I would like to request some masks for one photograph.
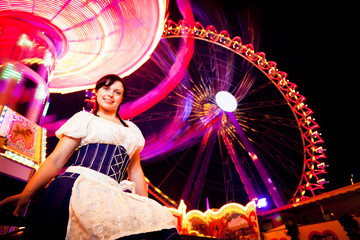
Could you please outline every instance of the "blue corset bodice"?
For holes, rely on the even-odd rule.
[[[66,165],[67,166],[80,166],[88,168],[102,173],[114,179],[118,182],[122,181],[126,174],[127,168],[130,161],[129,156],[126,150],[123,146],[117,145],[105,144],[97,143],[93,143],[84,146],[74,152],[70,157]],[[69,173],[64,173],[61,177],[69,176]]]

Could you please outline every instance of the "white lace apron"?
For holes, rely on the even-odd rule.
[[[176,228],[176,220],[168,209],[162,206],[154,200],[133,193],[135,183],[128,181],[123,181],[119,184],[113,179],[106,175],[85,167],[72,166],[67,169],[67,172],[78,173],[80,175],[75,182],[72,191],[69,207],[69,222],[68,222],[66,239],[70,240],[75,239],[114,239],[135,234],[157,231],[164,229]],[[123,192],[128,188],[132,193]]]

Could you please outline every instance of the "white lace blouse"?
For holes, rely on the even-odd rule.
[[[64,135],[75,138],[82,138],[79,147],[92,143],[99,143],[121,145],[126,149],[130,157],[130,159],[137,150],[141,151],[145,145],[145,140],[139,128],[135,124],[130,121],[125,121],[129,127],[127,127],[96,116],[89,112],[81,111],[74,115],[62,126],[55,132],[56,136],[60,139]]]

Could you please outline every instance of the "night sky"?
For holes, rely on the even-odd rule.
[[[314,117],[319,125],[327,155],[328,173],[327,179],[330,183],[324,186],[329,190],[350,184],[350,177],[353,173],[355,182],[360,182],[360,165],[357,150],[357,140],[359,133],[357,126],[357,91],[355,86],[357,77],[355,63],[355,52],[356,46],[352,37],[354,24],[349,12],[352,7],[323,1],[307,1],[274,3],[274,1],[266,1],[266,4],[255,1],[249,1],[245,4],[252,13],[259,13],[259,16],[251,16],[255,25],[258,41],[257,51],[265,52],[268,60],[277,61],[279,70],[287,72],[289,80],[298,85],[298,91],[307,98],[306,103],[314,112]],[[229,13],[233,17],[234,12],[244,12],[235,9],[242,9],[241,0],[234,8],[225,7]]]

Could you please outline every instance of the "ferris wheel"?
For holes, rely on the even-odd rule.
[[[218,32],[213,26],[203,27],[200,23],[190,26],[181,21],[177,24],[170,20],[165,23],[163,38],[149,61],[131,76],[138,79],[135,86],[130,86],[130,97],[137,98],[159,83],[157,79],[163,79],[174,60],[182,38],[193,38],[195,42],[195,51],[187,69],[187,73],[177,87],[163,100],[150,109],[136,116],[134,120],[143,130],[148,144],[142,154],[145,163],[144,170],[153,184],[161,189],[176,201],[183,199],[190,208],[203,208],[207,199],[212,207],[218,207],[227,202],[240,202],[245,203],[250,200],[266,198],[271,207],[280,207],[289,202],[298,202],[316,195],[323,187],[325,170],[323,142],[318,126],[313,118],[313,111],[305,104],[305,97],[296,92],[296,85],[287,79],[287,74],[278,70],[275,62],[267,61],[264,53],[255,53],[251,45],[242,44],[240,37],[231,38],[226,31]],[[157,174],[152,174],[154,167]]]

